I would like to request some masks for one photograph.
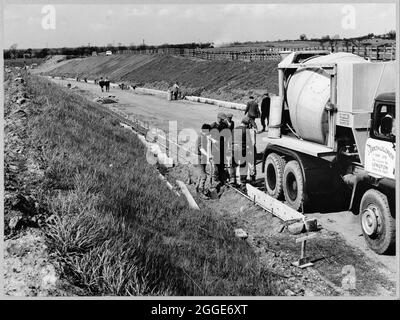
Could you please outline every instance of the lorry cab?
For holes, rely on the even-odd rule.
[[[385,141],[391,142],[395,144],[395,129],[396,131],[395,122],[396,115],[395,112],[395,93],[393,92],[391,93],[385,93],[378,95],[375,101],[374,112],[373,110],[371,125],[371,131],[370,136],[375,139]]]

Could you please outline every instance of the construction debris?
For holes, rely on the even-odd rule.
[[[118,103],[118,99],[114,96],[111,96],[111,95],[107,97],[98,97],[93,99],[93,101],[99,103],[103,104]]]
[[[234,230],[236,238],[237,237],[243,239],[247,239],[248,237],[248,235],[243,229],[239,228]]]

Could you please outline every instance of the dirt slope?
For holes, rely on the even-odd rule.
[[[165,55],[116,55],[114,56],[101,56],[82,59],[74,59],[45,74],[52,75],[63,75],[69,77],[76,77],[77,75],[91,79],[102,76],[107,76],[113,81],[118,82],[122,81],[128,83],[137,84],[148,87],[166,90],[176,81],[180,82],[182,90],[186,94],[199,95],[214,98],[242,102],[247,100],[249,93],[259,97],[266,91],[277,93],[277,61],[255,61],[251,62],[235,61],[213,61],[187,58]]]

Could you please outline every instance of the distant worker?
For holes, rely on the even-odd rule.
[[[261,118],[262,132],[265,132],[266,126],[265,119],[266,119],[268,124],[269,124],[269,120],[270,106],[270,98],[269,93],[265,93],[262,100],[261,105]]]
[[[206,168],[208,161],[209,154],[208,153],[209,148],[208,147],[209,142],[208,137],[210,136],[210,132],[211,126],[208,124],[203,124],[201,128],[201,132],[197,139],[196,145],[197,157],[197,162],[194,166],[197,172],[196,192],[198,192],[202,198],[208,198],[206,194],[206,190],[205,186],[207,181],[207,175]]]
[[[258,103],[255,101],[253,96],[250,96],[246,106],[245,112],[244,114],[248,116],[250,123],[255,129],[257,132],[257,126],[255,122],[255,119],[260,117],[260,113]]]
[[[179,88],[180,90],[178,82],[175,82],[175,83],[172,88],[173,100],[177,100],[178,98],[179,92]]]
[[[106,77],[104,81],[105,89],[106,87],[106,92],[109,92],[110,86],[110,80]]]
[[[104,77],[100,77],[100,78],[99,82],[98,82],[102,92],[104,92],[103,88],[105,84],[103,78]]]

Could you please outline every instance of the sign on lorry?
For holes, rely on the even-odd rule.
[[[365,158],[365,169],[370,173],[378,175],[384,177],[395,179],[395,163],[396,151],[393,143],[385,141],[369,138],[366,143]]]

